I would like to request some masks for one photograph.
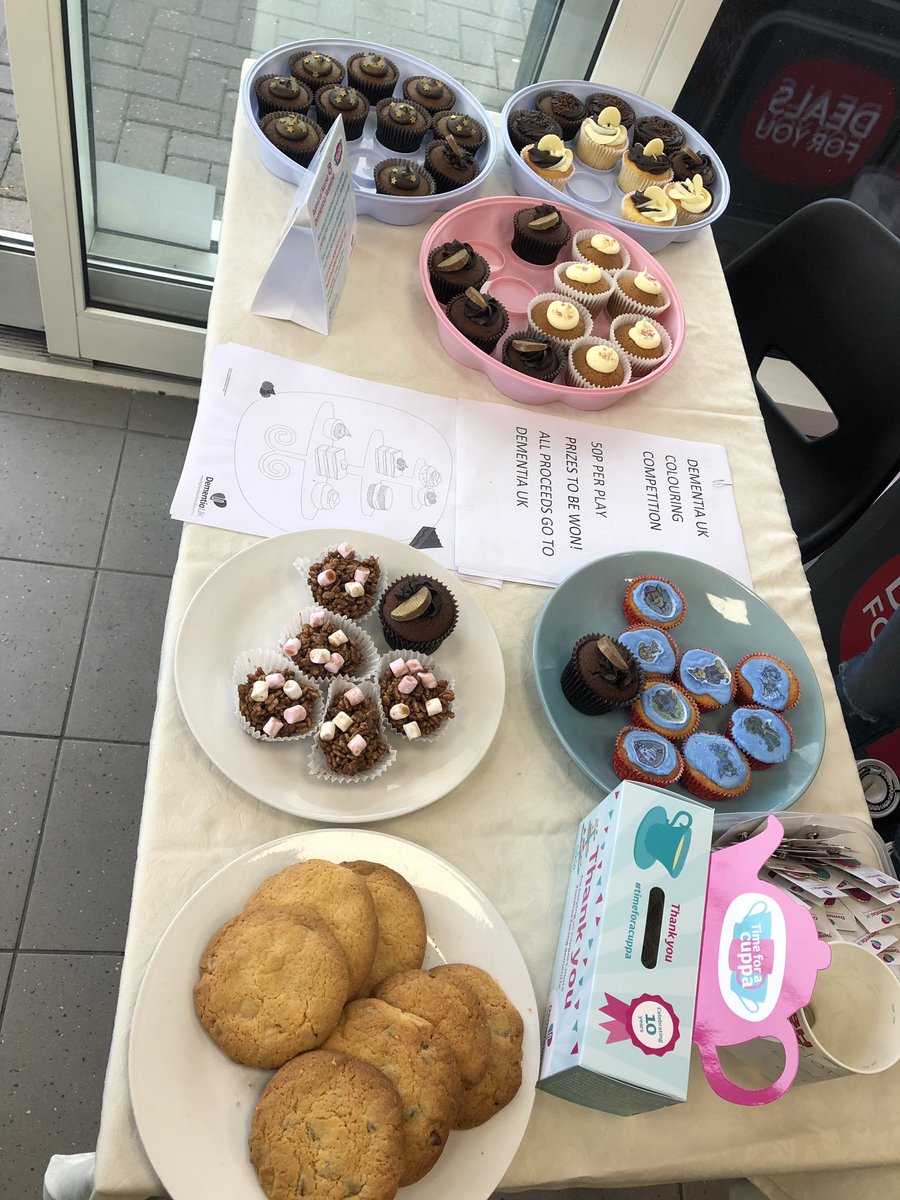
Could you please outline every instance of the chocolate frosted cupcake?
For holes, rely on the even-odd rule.
[[[332,612],[358,619],[368,613],[373,606],[380,590],[381,571],[378,559],[373,556],[359,559],[350,543],[345,542],[325,552],[320,560],[310,564],[307,571],[307,582],[315,602]]]
[[[315,103],[323,128],[327,131],[339,117],[343,120],[345,138],[348,142],[361,138],[369,108],[369,100],[355,89],[338,85],[329,85],[316,92]]]
[[[344,67],[337,59],[314,50],[304,50],[290,60],[290,72],[298,81],[307,85],[314,93],[323,86],[339,84],[344,76]]]
[[[265,136],[279,150],[299,165],[305,167],[309,165],[324,136],[323,130],[317,123],[300,114],[275,112],[268,115],[261,120],[261,128]]]
[[[489,275],[490,267],[484,258],[475,252],[470,244],[455,240],[437,246],[431,252],[428,260],[429,276],[434,294],[439,301],[446,303],[470,287],[480,289]]]
[[[382,99],[391,95],[399,77],[399,70],[393,62],[378,52],[365,50],[350,57],[347,64],[347,75],[349,84],[362,94],[373,104]]]
[[[684,132],[673,122],[659,116],[645,116],[636,119],[634,129],[634,141],[643,145],[654,139],[661,139],[663,143],[663,152],[667,155],[671,155],[682,148],[685,142]]]
[[[444,193],[454,190],[472,181],[477,176],[479,168],[473,155],[458,144],[453,136],[449,135],[447,139],[435,141],[428,148],[425,155],[425,164],[435,180],[437,192]]]
[[[517,211],[514,217],[514,229],[511,246],[514,253],[525,261],[538,265],[549,265],[554,263],[570,239],[570,229],[556,208],[548,204],[543,204]]]
[[[378,142],[390,149],[402,153],[409,153],[418,149],[424,136],[431,124],[430,114],[421,106],[413,102],[387,97],[376,104],[377,121],[375,135]]]
[[[562,672],[561,685],[563,693],[570,704],[585,715],[600,715],[617,707],[629,705],[640,692],[643,679],[642,672],[633,655],[612,637],[593,633],[582,638],[575,644],[569,661]]]
[[[716,181],[717,174],[709,155],[686,147],[671,154],[671,163],[675,181],[680,181],[692,178],[699,174],[705,187],[710,189]]]
[[[272,112],[290,112],[305,113],[313,101],[313,93],[309,88],[291,76],[265,75],[256,80],[255,91],[258,104],[258,113],[260,118]]]
[[[416,163],[401,159],[389,159],[375,165],[374,172],[376,190],[377,194],[401,197],[419,197],[431,195],[435,190],[435,183],[428,171]]]
[[[662,185],[671,181],[673,177],[670,159],[664,152],[662,140],[657,138],[645,143],[635,142],[622,156],[617,181],[619,187],[623,192],[630,193],[654,185]]]
[[[512,143],[517,152],[521,152],[527,145],[535,144],[547,133],[562,137],[562,129],[559,123],[546,113],[534,110],[516,110],[509,115],[507,129]]]
[[[629,131],[633,128],[635,121],[635,114],[631,105],[621,97],[615,94],[598,92],[588,96],[584,102],[585,116],[597,116],[606,108],[611,106],[618,109],[621,123]]]
[[[502,354],[503,363],[529,378],[550,382],[558,376],[562,367],[560,353],[547,337],[528,331],[522,331],[510,335],[504,343]]]
[[[585,118],[585,106],[573,94],[563,91],[549,90],[536,95],[536,109],[557,122],[562,130],[561,136],[565,141],[574,138],[579,130],[581,123]]]
[[[509,321],[507,310],[498,300],[491,296],[482,295],[476,288],[468,288],[464,293],[455,297],[447,307],[447,317],[458,331],[479,348],[490,354],[508,327]]]
[[[458,619],[457,604],[451,592],[441,583],[425,575],[407,575],[393,582],[384,594],[379,609],[379,615],[385,640],[392,649],[408,648],[422,653],[433,654],[453,631]]]
[[[403,97],[420,104],[432,115],[453,109],[456,101],[456,94],[448,85],[433,77],[423,76],[416,76],[405,79],[402,86]]]
[[[436,114],[433,119],[433,126],[435,137],[439,139],[446,139],[448,135],[452,135],[460,146],[473,153],[486,142],[486,132],[484,128],[478,121],[464,113],[456,112],[441,112]]]

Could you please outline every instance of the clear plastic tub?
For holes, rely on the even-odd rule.
[[[784,828],[788,837],[796,836],[801,829],[813,827],[828,830],[840,830],[840,836],[823,836],[823,842],[838,842],[849,849],[864,865],[873,866],[887,874],[893,874],[891,861],[886,846],[871,825],[859,819],[841,814],[806,813],[792,810],[772,814],[762,813],[721,813],[714,816],[713,831],[713,849],[725,834],[745,824],[748,836],[764,824],[769,815],[774,815]]]
[[[289,75],[289,62],[299,51],[315,49],[336,58],[346,65],[349,56],[364,50],[376,51],[391,59],[400,70],[395,95],[408,75],[426,75],[441,80],[456,92],[455,111],[462,111],[480,122],[486,130],[486,141],[474,154],[480,169],[474,180],[451,192],[424,197],[395,197],[379,195],[375,190],[373,171],[376,164],[387,159],[400,158],[422,163],[425,150],[433,139],[431,132],[427,133],[420,149],[414,153],[402,154],[381,145],[375,138],[376,114],[372,104],[361,138],[348,143],[357,213],[394,225],[408,225],[425,221],[468,200],[493,168],[499,148],[498,137],[491,118],[473,94],[450,75],[422,59],[373,42],[324,38],[303,40],[285,44],[263,55],[245,75],[241,85],[241,107],[257,142],[260,158],[269,171],[287,182],[300,184],[307,171],[279,151],[263,134],[258,124],[255,85],[260,76],[274,74]]]

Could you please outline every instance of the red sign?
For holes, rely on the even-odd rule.
[[[838,59],[821,58],[798,61],[779,70],[761,90],[747,115],[740,137],[740,154],[743,164],[756,175],[775,183],[795,186],[832,187],[855,177],[874,154],[890,124],[896,108],[895,85],[870,68]]]
[[[841,627],[839,652],[842,663],[866,650],[873,642],[890,618],[900,607],[900,556],[894,556],[880,566],[863,584],[847,607]],[[867,747],[868,753],[900,770],[900,730],[895,730]]]

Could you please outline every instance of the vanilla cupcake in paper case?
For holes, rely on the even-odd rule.
[[[520,152],[520,156],[527,166],[539,176],[558,190],[563,190],[567,181],[574,174],[573,152],[565,146],[561,138],[553,134],[548,134],[541,138],[536,144],[528,145]]]
[[[691,178],[671,183],[665,189],[667,197],[674,203],[676,210],[676,224],[680,226],[692,224],[703,219],[711,211],[713,204],[713,195],[698,173]]]
[[[625,196],[621,206],[621,215],[626,219],[635,223],[665,228],[676,225],[677,213],[674,201],[669,198],[663,188],[657,185],[651,185],[642,190],[635,191]]]
[[[588,116],[581,124],[575,152],[580,161],[591,167],[601,170],[610,170],[615,168],[628,146],[628,135],[617,107],[609,105],[596,116]]]

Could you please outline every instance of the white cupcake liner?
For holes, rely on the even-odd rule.
[[[317,604],[313,603],[302,608],[297,617],[282,630],[277,642],[279,651],[283,652],[284,643],[291,638],[298,636],[301,626],[308,623],[312,612],[324,612],[328,621],[345,633],[347,637],[358,645],[362,653],[362,660],[358,669],[353,675],[345,674],[339,678],[359,680],[370,677],[375,673],[379,653],[370,635],[364,631],[354,619],[335,613]],[[325,675],[321,679],[313,681],[326,687],[331,681],[332,675]],[[289,659],[294,670],[300,669]]]
[[[240,652],[234,662],[232,677],[235,715],[243,730],[258,741],[272,745],[284,744],[301,741],[310,737],[321,722],[324,709],[324,696],[319,682],[299,671],[289,658],[269,649],[253,649]],[[295,679],[305,687],[312,686],[316,693],[310,730],[304,733],[272,738],[257,730],[240,713],[237,686],[246,683],[248,677],[261,667],[267,674],[277,671]]]
[[[546,171],[546,169],[537,167],[526,158],[526,152],[535,148],[536,142],[525,147],[520,152],[520,156],[525,165],[540,178],[552,186],[557,190],[564,191],[566,184],[569,180],[574,172],[574,168],[564,175]]]
[[[298,557],[292,564],[300,575],[306,601],[311,605],[323,606],[317,603],[308,582],[308,571],[314,561],[321,561],[329,553],[337,550],[339,544],[335,543],[325,547],[314,556]],[[363,554],[363,557],[374,557],[379,566],[379,586],[370,609],[362,617],[350,619],[361,621],[370,619],[377,611],[381,598],[387,586],[385,567],[378,555]]]
[[[618,272],[613,282],[614,286],[608,301],[608,310],[611,316],[617,316],[624,313],[635,313],[653,318],[657,317],[667,310],[671,304],[670,296],[662,306],[645,305],[634,300],[621,289],[621,280],[626,279],[633,279],[639,272],[633,269],[623,270]]]
[[[323,720],[329,710],[333,700],[354,686],[358,686],[363,692],[367,700],[375,705],[379,718],[379,735],[388,747],[388,754],[370,771],[351,776],[342,775],[332,771],[329,767],[318,738],[317,727],[313,735],[313,744],[308,757],[308,766],[311,775],[327,782],[339,784],[350,784],[371,781],[383,774],[395,761],[397,752],[391,745],[386,735],[385,724],[378,685],[373,679],[355,680],[336,678],[330,684],[323,708]]]
[[[575,232],[571,238],[572,251],[574,260],[586,262],[597,265],[583,253],[579,251],[577,244],[579,240],[588,240],[596,235],[614,236],[609,230],[591,229],[584,229]],[[604,268],[611,277],[615,278],[621,271],[629,268],[631,261],[630,251],[620,241],[620,253],[624,264],[618,268]]]
[[[574,300],[557,292],[539,294],[532,299],[528,306],[527,319],[529,329],[542,334],[554,345],[565,350],[579,343],[592,335],[593,327],[593,316],[581,301]],[[547,300],[551,301],[562,299],[575,305],[586,324],[585,333],[576,339],[568,339],[560,338],[536,325],[532,320],[531,315],[534,308],[539,302]]]
[[[437,667],[435,658],[410,649],[401,649],[387,652],[379,659],[376,678],[380,693],[380,681],[383,674],[388,670],[390,663],[401,657],[406,661],[414,658],[420,662],[425,670],[429,671],[439,678],[441,673]],[[434,732],[422,735],[411,743],[404,733],[395,729],[385,715],[385,726],[388,736],[404,744],[431,743],[444,735],[451,723],[450,719],[445,720]],[[448,677],[447,682],[450,689],[455,692],[454,680]]]
[[[660,334],[665,352],[660,357],[653,359],[643,359],[629,352],[613,337],[615,329],[640,314],[630,313],[625,313],[613,318],[610,327],[610,340],[616,349],[625,356],[632,366],[632,376],[636,378],[646,376],[668,359],[672,348],[671,338],[664,326],[659,322],[649,317],[647,318]]]
[[[617,187],[626,194],[655,185],[665,188],[666,185],[674,180],[674,173],[670,167],[667,174],[652,176],[647,172],[641,171],[628,160],[626,152],[621,159],[617,179]]]
[[[605,145],[600,145],[590,140],[584,131],[584,123],[581,124],[575,148],[575,157],[586,166],[593,169],[603,171],[611,171],[619,167],[623,155],[629,148],[629,143],[627,137],[624,143],[617,147]]]
[[[588,294],[580,291],[567,282],[562,276],[566,268],[574,264],[580,264],[581,260],[571,260],[558,264],[554,269],[554,289],[567,298],[583,305],[595,317],[606,307],[614,288],[614,277],[602,268],[604,279],[608,284],[607,290],[601,293]],[[587,264],[593,266],[597,264]]]
[[[610,347],[616,351],[623,366],[624,374],[622,382],[615,386],[622,387],[630,382],[633,372],[631,361],[621,348],[607,338],[592,338],[581,341],[580,346],[601,345]],[[567,356],[565,381],[568,385],[595,391],[609,390],[589,382],[575,368],[572,357],[572,350],[578,347],[572,347]]]

